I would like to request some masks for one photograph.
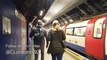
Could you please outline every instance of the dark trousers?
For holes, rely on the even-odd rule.
[[[35,60],[38,60],[38,55],[40,54],[39,51],[40,49],[41,53],[41,60],[44,60],[44,44],[42,44],[41,43],[40,48],[34,48],[35,52]]]
[[[63,54],[64,53],[57,53],[55,54],[51,54],[52,56],[52,60],[62,60]]]

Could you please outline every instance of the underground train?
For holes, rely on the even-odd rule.
[[[88,20],[82,21],[77,23],[69,24],[66,28],[66,44],[67,46],[79,51],[85,53],[98,59],[99,60],[107,60],[107,14],[102,15],[98,16],[92,18]]]

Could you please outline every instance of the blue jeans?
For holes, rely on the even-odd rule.
[[[52,60],[62,60],[63,54],[64,53],[57,53],[55,54],[51,54],[52,56]]]

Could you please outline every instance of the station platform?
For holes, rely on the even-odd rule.
[[[78,59],[70,55],[69,53],[65,52],[63,56],[63,60],[78,60]],[[51,54],[46,53],[47,48],[46,50],[45,48],[45,52],[44,56],[45,54],[44,60],[53,60],[51,58]],[[30,54],[28,55],[26,60],[35,60],[34,54]],[[37,60],[41,60],[40,57],[40,53],[39,55],[39,59]],[[33,51],[34,51],[33,47],[32,50]]]
[[[81,56],[78,54],[74,52],[69,50],[70,49],[65,49],[64,56],[63,54],[63,59],[61,60],[90,60],[86,58],[85,57]],[[44,60],[53,60],[51,58],[51,54],[48,54],[47,52],[47,48],[45,48],[45,55],[44,53],[45,57],[44,55]],[[34,53],[32,54],[28,54],[26,58],[26,60],[35,60]],[[29,51],[34,51],[33,47],[28,48],[31,50]],[[39,59],[37,60],[41,60],[40,57],[41,55],[39,53]],[[33,45],[32,42],[31,45]],[[39,52],[40,52],[40,51],[39,50]]]

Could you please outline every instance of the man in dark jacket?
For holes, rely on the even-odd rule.
[[[47,42],[47,33],[45,29],[44,27],[43,29],[43,22],[40,20],[39,19],[35,27],[33,28],[32,29],[30,34],[30,38],[33,38],[34,42],[34,46],[35,54],[35,60],[38,60],[38,53],[37,53],[40,49],[41,51],[41,60],[44,60],[44,51],[45,39],[45,37]],[[46,46],[48,45],[47,43]]]

